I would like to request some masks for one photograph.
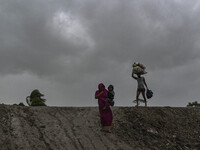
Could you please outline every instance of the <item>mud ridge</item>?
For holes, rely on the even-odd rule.
[[[114,118],[114,126],[111,133],[104,132],[100,131],[100,123],[98,109],[97,107],[27,107],[7,105],[0,105],[0,150],[200,150],[200,108],[148,107],[141,107],[137,108],[133,107],[112,107]]]

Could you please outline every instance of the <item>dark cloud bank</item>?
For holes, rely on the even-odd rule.
[[[72,0],[65,1],[59,0],[30,1],[22,0],[0,0],[0,69],[0,95],[1,103],[17,103],[21,101],[25,101],[25,97],[30,94],[31,90],[37,88],[45,94],[47,99],[47,105],[82,106],[93,106],[98,104],[94,98],[94,93],[97,88],[98,83],[103,82],[107,86],[112,83],[115,87],[116,97],[116,105],[123,106],[133,106],[132,100],[135,100],[136,82],[131,77],[131,66],[134,61],[138,61],[144,63],[147,67],[148,74],[145,75],[149,88],[153,90],[155,95],[148,103],[152,106],[184,106],[190,101],[199,100],[200,78],[199,80],[200,73],[199,69],[200,61],[200,31],[199,27],[200,21],[200,2],[196,1],[148,0],[136,1],[128,0],[122,1],[118,0]]]

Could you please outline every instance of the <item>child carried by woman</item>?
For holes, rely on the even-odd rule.
[[[107,96],[106,101],[106,103],[104,109],[106,109],[106,105],[109,104],[110,106],[114,106],[114,102],[115,104],[114,99],[115,94],[114,90],[114,86],[113,85],[109,85],[108,88]]]

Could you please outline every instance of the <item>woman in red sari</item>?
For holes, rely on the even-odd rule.
[[[95,94],[95,99],[98,99],[99,111],[100,115],[101,125],[102,129],[100,130],[104,130],[104,127],[108,127],[108,132],[111,132],[111,127],[113,124],[112,122],[113,118],[111,109],[109,104],[107,102],[106,104],[107,93],[107,89],[106,91],[105,87],[103,83],[100,83],[98,87],[99,91],[98,89]]]

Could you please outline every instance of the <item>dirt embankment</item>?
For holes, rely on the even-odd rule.
[[[0,105],[0,150],[151,150],[200,150],[200,109],[196,108],[189,108],[151,107],[147,108],[117,107],[112,108],[114,117],[114,126],[111,133],[103,132],[100,131],[100,125],[98,109],[97,107],[86,107],[82,108],[70,107],[24,107],[18,106]]]

